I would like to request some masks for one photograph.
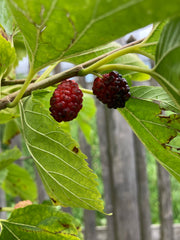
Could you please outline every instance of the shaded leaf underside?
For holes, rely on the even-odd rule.
[[[50,197],[54,204],[58,205],[59,204],[64,206],[79,207],[101,211],[103,211],[103,203],[100,199],[100,194],[97,189],[96,175],[92,173],[91,169],[88,168],[87,163],[84,159],[86,157],[78,150],[78,152],[73,152],[74,147],[79,148],[77,143],[66,133],[61,130],[57,122],[56,122],[49,116],[48,116],[46,111],[44,112],[40,104],[33,102],[30,100],[26,101],[23,106],[21,103],[21,109],[22,125],[25,139],[28,149],[33,157],[43,182]]]
[[[35,71],[56,60],[66,58],[74,54],[77,54],[87,50],[110,42],[126,34],[127,33],[151,23],[179,13],[178,0],[174,0],[170,3],[163,4],[159,1],[131,0],[127,0],[123,2],[119,2],[119,0],[110,1],[106,0],[96,0],[86,1],[78,0],[74,2],[70,0],[64,1],[57,0],[49,1],[42,0],[38,1],[35,0],[31,1],[8,0],[9,5],[17,23],[21,30],[26,40],[26,44],[33,67]],[[142,13],[146,16],[142,22]],[[57,37],[59,33],[62,37]]]

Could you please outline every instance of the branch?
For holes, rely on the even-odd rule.
[[[93,64],[107,56],[120,50],[121,49],[127,48],[127,47],[135,45],[142,42],[145,39],[140,39],[142,40],[139,40],[123,46],[123,47],[116,49],[110,52],[104,54],[88,61],[82,64],[76,66],[63,72],[59,73],[40,81],[40,82],[35,83],[31,83],[27,88],[23,96],[21,97],[25,97],[30,95],[32,91],[39,89],[42,89],[51,86],[64,80],[75,76],[80,76],[79,72],[83,69]],[[12,102],[18,94],[20,92],[18,91],[15,92],[1,99],[0,100],[0,110],[6,108],[8,104]]]
[[[1,86],[6,86],[15,85],[24,84],[24,83],[26,79],[20,79],[12,80],[8,80],[2,79]],[[37,79],[38,78],[34,79],[33,78],[32,82],[35,82]]]
[[[65,79],[70,78],[77,75],[80,70],[82,70],[82,67],[78,66],[75,67],[61,73],[56,74],[41,81],[36,83],[31,83],[27,88],[23,96],[24,97],[29,96],[33,90],[42,89],[48,87],[64,80]],[[5,97],[0,100],[0,109],[4,109],[7,107],[8,103],[12,102],[18,94],[20,92],[18,91],[15,92]]]

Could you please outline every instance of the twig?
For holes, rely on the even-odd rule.
[[[11,212],[15,209],[12,207],[0,207],[0,212],[3,211]]]
[[[13,85],[24,84],[25,80],[25,79],[10,80],[8,80],[2,79],[1,86],[8,86]],[[37,78],[35,79],[33,79],[32,82],[35,82]]]

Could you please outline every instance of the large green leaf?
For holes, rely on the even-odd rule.
[[[168,146],[171,145],[171,141],[176,138],[180,129],[180,119],[178,114],[173,114],[169,116],[163,116],[158,104],[148,101],[140,99],[131,98],[127,103],[124,109],[119,110],[128,122],[136,134],[149,150],[149,151],[153,153],[157,160],[159,160],[162,165],[170,172],[180,181],[180,154],[175,151]]]
[[[100,194],[97,189],[97,185],[96,176],[87,165],[87,163],[84,159],[85,155],[81,153],[76,142],[66,133],[61,129],[59,124],[47,113],[42,104],[35,100],[35,98],[28,98],[25,102],[20,104],[22,124],[22,127],[25,141],[30,153],[34,159],[39,173],[45,186],[46,190],[54,204],[75,207],[79,207],[101,211],[103,211],[103,201],[98,198],[100,198]]]
[[[104,54],[108,52],[112,51],[121,47],[121,45],[116,42],[112,42],[101,46],[99,46],[95,48],[89,49],[86,51],[81,52],[79,53],[75,53],[74,56],[72,55],[66,58],[65,57],[65,61],[70,62],[77,65],[78,64],[83,63],[89,60]]]
[[[78,237],[80,232],[80,226],[72,216],[66,213],[59,211],[61,210],[57,207],[42,205],[31,205],[24,208],[20,208],[13,211],[9,219],[1,221],[2,227],[2,232],[0,236],[0,240],[28,240],[32,239],[45,240],[78,240],[83,239]]]
[[[154,74],[156,79],[164,88],[170,95],[174,100],[179,108],[180,110],[180,18],[175,18],[167,24],[164,28],[157,47],[156,56],[156,61],[154,70]]]
[[[27,199],[32,201],[36,200],[37,196],[37,188],[35,183],[32,178],[26,170],[15,164],[11,164],[7,169],[8,169],[8,173],[5,180],[4,181],[2,186],[5,191],[13,196],[18,196],[22,198],[23,199]]]
[[[11,164],[13,162],[21,157],[21,153],[19,149],[16,147],[12,148],[14,149],[6,150],[0,153],[0,170],[4,169],[5,168]]]
[[[144,0],[128,0],[121,2],[118,0],[111,1],[107,0],[94,0],[88,1],[78,0],[74,1],[68,0],[64,1],[56,0],[51,1],[45,0],[19,1],[21,0],[7,0],[16,22],[23,34],[25,38],[31,62],[35,70],[37,70],[56,60],[64,58],[110,42],[134,30],[156,21],[179,14],[179,0],[174,0],[165,4],[159,0],[146,1]],[[143,14],[145,16],[142,21]]]

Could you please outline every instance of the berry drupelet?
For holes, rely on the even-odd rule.
[[[107,105],[108,108],[121,108],[125,107],[125,102],[129,99],[131,95],[130,93],[130,89],[127,82],[118,72],[114,71],[111,72],[107,74],[102,74],[102,78],[98,77],[94,80],[93,87],[93,92],[100,101]]]
[[[70,121],[77,117],[78,113],[82,107],[83,95],[82,91],[80,90],[78,85],[75,81],[71,80],[66,80],[59,84],[58,86],[54,92],[53,95],[50,100],[50,104],[51,106],[49,110],[50,110],[51,114],[55,120],[59,122],[66,121]]]

